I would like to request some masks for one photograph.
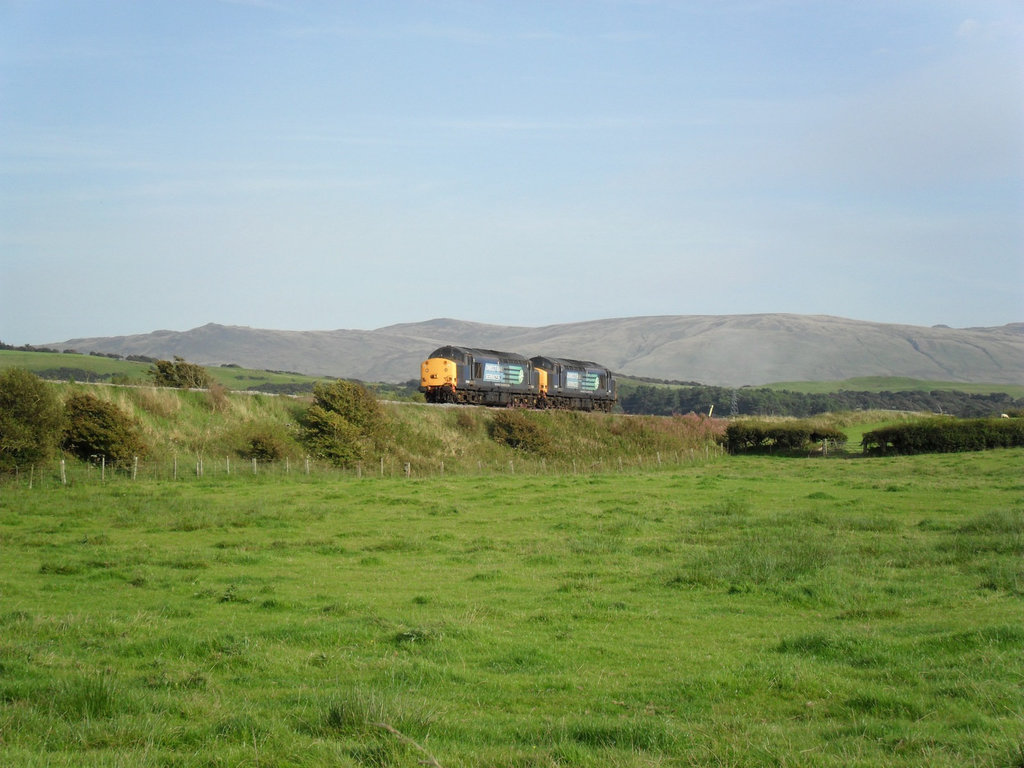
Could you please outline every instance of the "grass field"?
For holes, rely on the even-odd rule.
[[[152,382],[150,372],[154,366],[148,363],[115,359],[94,355],[71,353],[33,352],[17,350],[0,350],[0,369],[15,367],[23,368],[48,378],[62,380],[73,378],[83,380],[83,376],[54,375],[67,370],[78,370],[106,378],[115,377],[120,380],[138,383]],[[311,387],[317,381],[322,381],[323,377],[306,376],[301,374],[253,370],[231,366],[210,366],[205,368],[213,380],[226,388],[234,390],[244,390],[265,385],[299,384]]]
[[[0,488],[0,766],[901,766],[1024,766],[1024,450],[890,459],[791,459],[739,457],[645,474],[418,479],[230,478]]]
[[[905,377],[858,377],[837,381],[828,381],[780,382],[767,385],[770,389],[816,394],[824,394],[842,391],[890,392],[909,391],[956,391],[974,394],[1006,393],[1015,398],[1024,397],[1024,384],[993,384],[989,383],[932,381]]]

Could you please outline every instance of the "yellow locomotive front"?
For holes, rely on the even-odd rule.
[[[454,393],[458,383],[456,363],[452,360],[440,357],[431,357],[421,363],[421,380],[419,390],[424,393],[427,402],[454,402]]]

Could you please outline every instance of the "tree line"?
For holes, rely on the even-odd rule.
[[[624,413],[637,414],[668,415],[691,412],[727,416],[781,416],[803,418],[824,413],[863,410],[885,410],[922,411],[947,414],[963,418],[977,418],[1024,411],[1024,398],[1015,398],[1006,393],[978,394],[952,390],[915,391],[842,391],[827,393],[807,393],[751,387],[733,388],[697,385],[675,386],[619,385],[619,403]]]

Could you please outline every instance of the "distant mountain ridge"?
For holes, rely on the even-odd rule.
[[[926,327],[877,323],[821,315],[753,314],[716,316],[696,315],[618,318],[538,327],[498,326],[445,318],[367,330],[285,331],[209,324],[187,331],[161,330],[139,335],[74,339],[46,345],[57,348],[162,358],[177,356],[205,365],[234,364],[257,369],[280,370],[369,381],[398,382],[419,378],[419,364],[436,348],[449,344],[498,349],[526,354],[595,360],[624,375],[726,386],[755,385],[794,380],[839,380],[862,376],[900,376],[931,380],[1023,384],[1024,380],[1024,322],[989,328]]]

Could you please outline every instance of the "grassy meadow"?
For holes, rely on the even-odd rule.
[[[17,350],[0,350],[0,369],[16,367],[31,371],[44,378],[64,381],[97,378],[142,384],[151,382],[153,366],[149,363],[110,358],[105,356],[74,353],[44,352]],[[208,366],[204,368],[216,383],[231,390],[244,390],[269,385],[305,385],[311,389],[313,384],[323,378],[294,373],[246,369],[238,366]]]
[[[977,394],[1006,393],[1015,398],[1024,397],[1024,384],[997,384],[973,382],[949,382],[918,379],[907,377],[885,376],[858,377],[836,381],[800,381],[772,383],[766,386],[772,389],[815,394],[824,394],[842,391],[890,392],[907,391],[956,391]]]
[[[644,471],[396,477],[234,475],[192,479],[0,486],[0,765],[35,766],[863,766],[1024,766],[1024,450],[889,459],[724,457]],[[451,433],[480,427],[449,413]]]

